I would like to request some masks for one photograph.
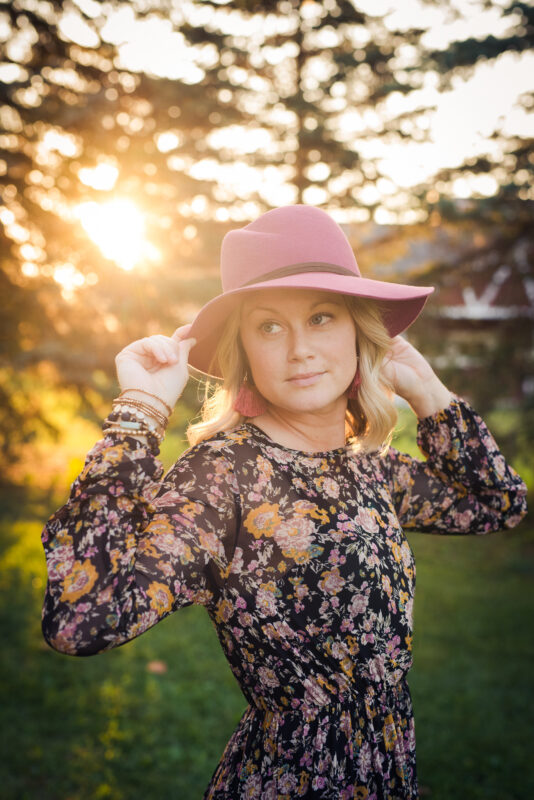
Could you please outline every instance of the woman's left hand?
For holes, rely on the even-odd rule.
[[[433,414],[449,405],[452,395],[439,379],[428,362],[417,349],[401,336],[396,336],[393,340],[392,350],[387,354],[382,366],[382,373],[387,382],[391,385],[395,393],[404,398],[410,405],[418,417],[422,418]]]

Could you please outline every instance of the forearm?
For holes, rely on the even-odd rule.
[[[73,484],[68,501],[52,515],[43,529],[42,538],[48,569],[48,581],[43,610],[43,634],[50,645],[58,651],[74,655],[88,655],[131,639],[130,632],[124,628],[126,610],[131,621],[147,602],[136,589],[132,573],[139,534],[146,526],[151,516],[151,497],[156,493],[163,468],[147,448],[138,447],[133,441],[113,443],[109,438],[98,442],[88,455],[84,468]]]
[[[435,374],[433,379],[427,383],[418,385],[414,392],[404,398],[408,403],[418,418],[421,419],[431,416],[443,409],[448,407],[453,397],[452,394]]]

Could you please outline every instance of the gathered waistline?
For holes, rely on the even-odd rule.
[[[320,716],[329,715],[337,716],[344,711],[356,711],[364,704],[371,704],[386,700],[388,696],[398,696],[400,692],[406,691],[407,687],[406,677],[404,677],[394,684],[369,682],[359,687],[354,691],[345,694],[332,699],[332,702],[321,704],[300,700],[299,704],[291,705],[274,705],[263,698],[254,698],[250,703],[250,709],[252,713],[256,712],[260,715],[264,715],[270,719],[276,716],[295,716],[302,717],[308,722]]]

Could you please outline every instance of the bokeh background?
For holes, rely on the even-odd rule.
[[[170,334],[219,290],[218,255],[222,235],[273,207],[300,202],[323,207],[345,228],[365,276],[432,285],[438,287],[410,334],[451,388],[471,400],[488,423],[506,455],[533,488],[534,400],[534,187],[534,6],[511,0],[324,0],[219,0],[14,0],[0,3],[0,423],[2,474],[0,479],[1,759],[1,797],[47,800],[199,799],[246,704],[223,658],[207,616],[198,608],[185,609],[124,648],[85,660],[62,656],[48,649],[40,634],[40,610],[46,577],[39,534],[47,517],[64,502],[117,392],[113,357],[130,341],[154,333]],[[533,794],[532,717],[534,525],[528,517],[517,530],[482,538],[409,536],[418,564],[412,692],[414,696],[422,798],[523,798]],[[193,379],[177,408],[160,456],[167,469],[185,448],[184,427],[198,411],[202,386]],[[403,408],[396,445],[416,454],[414,418]]]

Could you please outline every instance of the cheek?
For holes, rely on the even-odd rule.
[[[344,331],[339,331],[339,335],[337,335],[330,345],[332,355],[336,358],[338,362],[347,365],[347,369],[351,370],[356,368],[357,357],[356,344],[356,333],[352,326],[348,325]]]
[[[272,344],[267,345],[256,337],[246,332],[241,337],[243,347],[255,384],[258,385],[274,374],[276,364],[280,364],[280,355]]]

